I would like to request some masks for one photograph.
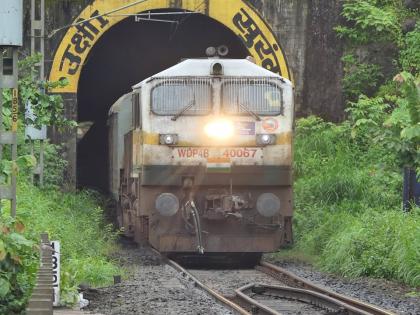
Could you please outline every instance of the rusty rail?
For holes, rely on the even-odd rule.
[[[257,266],[256,269],[265,273],[271,276],[276,279],[281,281],[292,287],[304,289],[319,293],[332,298],[336,300],[341,301],[346,304],[361,310],[369,314],[376,315],[396,315],[391,312],[365,302],[340,294],[317,285],[294,274],[282,268],[266,262],[260,262],[260,266]]]
[[[26,315],[53,315],[53,277],[52,254],[52,250],[50,247],[49,237],[47,233],[41,233],[40,256],[40,267],[37,273],[36,283],[26,309]]]
[[[210,288],[204,284],[195,277],[189,272],[177,263],[175,261],[168,259],[166,262],[176,270],[193,281],[199,287],[204,290],[212,296],[217,300],[231,309],[242,315],[251,315],[248,311],[242,308],[242,307],[226,298],[214,290]]]
[[[302,289],[284,286],[272,285],[248,284],[234,291],[243,304],[246,304],[258,314],[277,315],[283,314],[267,306],[251,297],[248,293],[257,294],[255,295],[267,293],[280,301],[282,300],[292,300],[316,306],[324,309],[328,311],[332,314],[363,315],[370,315],[370,313],[342,302],[323,294],[309,290]]]

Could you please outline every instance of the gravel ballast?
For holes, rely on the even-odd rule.
[[[211,297],[206,293],[195,287],[192,282],[188,281],[172,268],[161,262],[158,256],[148,249],[143,247],[136,248],[135,247],[121,249],[116,255],[124,266],[129,270],[130,275],[128,279],[124,280],[119,284],[107,287],[95,289],[91,289],[84,293],[84,297],[88,299],[90,303],[88,310],[100,313],[106,315],[132,315],[143,314],[147,315],[174,314],[189,314],[194,315],[203,314],[223,314],[221,315],[233,314],[230,310],[219,304]]]
[[[417,288],[417,297],[410,296],[416,289],[412,288],[390,281],[379,279],[365,278],[349,279],[321,272],[310,265],[306,263],[276,258],[271,255],[267,255],[263,260],[277,265],[297,275],[318,285],[321,285],[335,292],[350,296],[369,303],[394,312],[397,314],[410,315],[420,315],[420,302],[419,291]]]
[[[132,315],[143,314],[147,315],[174,314],[210,314],[234,314],[229,309],[218,303],[209,295],[195,286],[192,281],[181,275],[171,267],[162,262],[159,256],[147,247],[138,247],[131,243],[126,243],[113,255],[128,272],[129,276],[120,283],[108,287],[85,290],[84,297],[91,302],[87,310],[106,315]],[[301,262],[277,258],[273,255],[265,255],[264,260],[273,263],[290,271],[301,277],[339,293],[353,297],[399,314],[410,315],[420,315],[420,298],[417,291],[417,296],[408,296],[416,290],[394,282],[368,278],[348,279],[321,272],[309,264]],[[202,281],[226,295],[232,295],[233,290],[249,282],[275,283],[274,279],[270,279],[255,270],[242,270],[190,270]],[[227,285],[225,289],[218,288],[218,280]]]

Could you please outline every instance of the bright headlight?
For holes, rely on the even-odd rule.
[[[159,140],[160,144],[169,145],[174,145],[176,144],[178,140],[178,136],[175,134],[161,134]]]
[[[212,138],[221,139],[226,139],[234,135],[234,127],[231,121],[222,119],[223,120],[218,120],[207,123],[204,128],[206,135]]]
[[[257,134],[256,141],[258,145],[271,145],[276,143],[276,135],[270,134]]]

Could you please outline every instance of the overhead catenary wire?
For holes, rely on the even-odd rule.
[[[125,14],[107,14],[107,16],[130,16],[145,16],[164,15],[175,15],[194,14],[201,14],[200,12],[182,11],[175,11],[171,12],[145,12],[141,13]]]
[[[69,24],[59,28],[55,29],[51,32],[48,34],[48,38],[50,38],[60,31],[67,28],[73,27],[91,20],[98,19],[96,18],[106,16],[108,15],[131,7],[144,2],[148,1],[150,0],[139,0],[132,3],[104,13],[96,15],[84,20],[75,23]]]

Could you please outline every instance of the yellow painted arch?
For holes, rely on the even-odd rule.
[[[124,14],[133,14],[150,10],[169,8],[177,8],[202,13],[223,24],[242,39],[249,52],[255,59],[258,64],[291,80],[290,72],[288,68],[286,59],[279,42],[268,25],[251,5],[242,0],[148,0],[127,8],[114,15],[107,15],[95,18],[79,25],[68,28],[55,53],[50,73],[49,80],[54,81],[67,77],[69,84],[64,88],[58,89],[54,92],[67,93],[77,93],[78,83],[82,67],[91,49],[103,34],[125,18]],[[85,20],[111,11],[135,2],[134,0],[95,0],[81,12],[74,22]]]

